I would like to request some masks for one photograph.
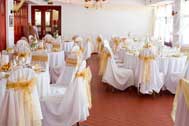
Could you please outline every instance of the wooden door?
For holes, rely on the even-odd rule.
[[[42,38],[48,33],[48,34],[52,34],[52,36],[54,32],[58,31],[59,35],[61,35],[61,6],[32,6],[32,25],[35,25],[37,27],[38,31],[39,37]]]
[[[1,28],[0,35],[0,51],[4,49],[6,49],[6,0],[0,0],[0,30]]]
[[[24,4],[20,10],[14,14],[14,32],[15,44],[23,35],[24,37],[24,29],[28,24],[28,4]]]

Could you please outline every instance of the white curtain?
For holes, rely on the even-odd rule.
[[[180,40],[181,45],[189,45],[189,36],[188,38],[189,30],[189,1],[186,1],[184,0],[181,5],[181,18],[180,16],[181,20],[180,30],[179,34],[180,32],[181,42]]]
[[[172,42],[173,40],[173,24],[172,7],[173,7],[172,4],[166,4],[168,5],[163,5],[157,6],[154,8],[155,16],[154,37],[155,39],[160,40],[164,42]]]

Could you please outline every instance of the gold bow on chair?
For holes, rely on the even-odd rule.
[[[92,106],[92,100],[91,91],[91,87],[90,83],[92,78],[92,74],[90,68],[89,67],[84,70],[80,72],[76,73],[76,77],[83,77],[87,82],[86,86],[86,90],[88,98],[89,108],[93,107]]]
[[[44,55],[32,55],[32,61],[37,62],[48,62],[48,56]]]
[[[189,110],[189,80],[183,79],[182,78],[179,82],[179,86],[178,84],[175,97],[173,104],[172,117],[172,118],[175,122],[175,117],[177,108],[178,100],[180,93],[182,92],[184,96],[185,102],[188,108],[188,112]]]
[[[139,59],[143,61],[144,61],[144,65],[143,78],[143,83],[148,83],[146,82],[150,81],[151,73],[150,75],[151,69],[151,64],[150,66],[151,60],[152,62],[155,58],[155,56],[145,56],[139,55]]]
[[[102,43],[103,41],[101,37],[97,37],[97,40],[96,38],[98,52],[102,52],[103,48],[103,44]]]
[[[122,41],[118,38],[114,38],[113,41],[114,45],[115,43],[115,47],[114,51],[116,51],[118,47],[121,42]]]
[[[18,56],[20,58],[26,58],[31,54],[28,52],[20,52],[15,55]]]
[[[107,51],[102,51],[102,53],[100,55],[99,68],[99,74],[100,76],[104,74],[107,64],[109,56],[110,57],[111,56],[110,53],[105,52]]]
[[[24,107],[27,112],[30,113],[30,121],[34,122],[39,121],[38,123],[39,123],[41,119],[40,120],[40,115],[37,111],[36,109],[35,111],[35,106],[34,108],[35,102],[33,101],[32,92],[32,91],[36,83],[36,78],[34,78],[28,81],[24,81],[12,82],[8,81],[6,87],[9,91],[10,89],[17,90],[18,90],[22,92],[23,99],[24,103]],[[19,117],[20,117],[18,124],[19,126],[23,126],[25,125],[24,122],[25,115],[21,113]],[[41,124],[37,125],[40,126],[40,125]]]
[[[79,62],[78,63],[78,59],[67,58],[66,60],[66,64],[69,65],[73,66],[77,66]]]

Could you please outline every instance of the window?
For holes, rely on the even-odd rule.
[[[189,1],[185,1],[182,6],[181,9],[182,7],[181,11],[182,13],[181,22],[181,39],[182,45],[189,45]]]
[[[172,42],[173,38],[173,23],[172,8],[172,4],[168,4],[166,5],[162,5],[155,7],[155,19],[154,34],[154,38],[160,40],[164,41],[165,42]]]

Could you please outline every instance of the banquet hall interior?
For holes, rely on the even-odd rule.
[[[0,126],[189,126],[189,0],[0,0]]]

